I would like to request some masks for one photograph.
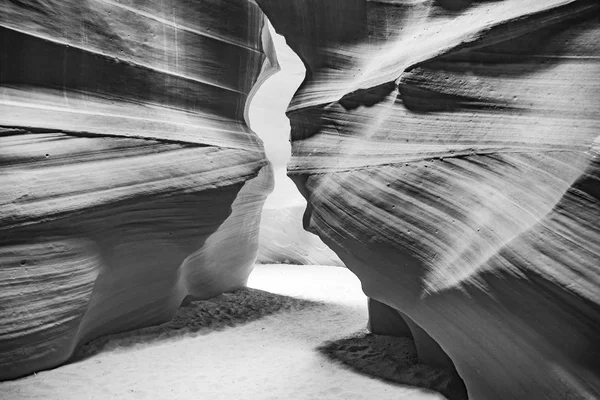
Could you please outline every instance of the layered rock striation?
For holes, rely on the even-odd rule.
[[[470,399],[529,399],[600,398],[600,73],[600,13],[597,1],[576,0],[432,1],[375,1],[257,0],[271,21],[306,65],[307,75],[288,108],[292,129],[292,158],[287,171],[309,203],[304,215],[304,228],[318,234],[361,280],[367,296],[407,317],[406,323],[377,321],[378,315],[371,315],[371,326],[411,331],[426,362],[448,364],[448,356],[466,383]],[[397,319],[382,311],[381,318]]]
[[[30,1],[2,2],[0,10],[0,379],[11,379],[65,362],[79,344],[98,336],[170,320],[185,297],[207,298],[244,285],[256,259],[260,216],[264,200],[272,189],[273,177],[260,140],[248,127],[247,107],[258,85],[278,68],[264,15],[254,2],[245,0],[161,1]]]

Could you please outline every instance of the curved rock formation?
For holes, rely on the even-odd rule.
[[[0,4],[0,352],[0,379],[8,379],[60,364],[69,358],[76,346],[99,335],[160,323],[171,318],[185,297],[206,298],[244,285],[256,258],[259,224],[263,201],[272,189],[273,177],[260,140],[247,126],[247,107],[257,85],[278,68],[264,15],[253,1],[239,0],[106,1],[19,0]]]
[[[318,234],[360,278],[366,295],[407,315],[425,347],[429,337],[442,347],[425,357],[450,357],[465,382],[471,399],[531,399],[600,398],[600,93],[600,22],[598,1],[579,0],[421,1],[383,0],[319,1],[315,0],[257,0],[264,12],[307,66],[307,76],[287,110],[292,124],[292,159],[287,171],[309,203],[304,218],[305,228]]]

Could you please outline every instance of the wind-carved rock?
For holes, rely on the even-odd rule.
[[[406,325],[396,321],[399,330],[411,329],[420,352],[430,342],[440,346],[424,356],[426,362],[446,364],[448,355],[465,382],[470,399],[531,399],[600,398],[600,135],[600,23],[598,2],[581,0],[427,1],[376,1],[258,0],[259,5],[307,67],[307,76],[287,110],[292,124],[292,159],[287,171],[309,203],[304,218],[305,228],[318,234],[361,280],[367,296],[408,316]],[[395,329],[376,318],[390,315],[388,311],[371,315],[371,326]]]
[[[258,84],[278,68],[263,13],[254,2],[245,0],[99,1],[30,0],[1,2],[0,8],[0,353],[0,379],[8,379],[58,365],[68,359],[78,345],[100,335],[170,320],[185,297],[207,298],[244,285],[256,258],[260,215],[263,202],[272,188],[272,172],[264,154],[262,143],[247,126],[247,106]]]

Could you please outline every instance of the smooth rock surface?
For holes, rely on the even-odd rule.
[[[381,335],[401,337],[413,337],[407,322],[399,312],[393,308],[376,300],[369,298],[368,301],[368,312],[369,318],[367,327],[370,332],[377,335]]]
[[[66,362],[77,346],[98,336],[168,321],[185,298],[206,298],[244,286],[256,259],[261,208],[273,184],[273,171],[265,156],[262,142],[248,127],[248,107],[258,85],[278,68],[264,15],[254,2],[245,0],[161,1],[28,1],[0,3],[0,267],[0,379],[14,378]]]
[[[600,398],[600,205],[600,25],[598,1],[577,0],[431,1],[375,1],[257,0],[275,28],[306,64],[307,76],[288,108],[292,129],[292,158],[287,171],[309,203],[304,216],[305,228],[318,234],[361,280],[366,295],[405,314],[448,354],[465,382],[471,400]]]

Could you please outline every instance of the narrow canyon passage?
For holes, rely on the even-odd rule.
[[[265,208],[281,208],[307,204],[300,194],[293,183],[286,175],[286,167],[291,157],[290,134],[290,123],[285,113],[288,105],[296,91],[305,77],[305,68],[298,56],[288,47],[283,37],[275,32],[270,23],[269,29],[273,42],[280,70],[266,80],[258,89],[251,100],[249,108],[249,121],[251,129],[262,139],[267,157],[271,162],[275,171],[275,188],[265,203]]]
[[[249,109],[249,120],[251,128],[263,141],[267,158],[271,161],[274,169],[275,182],[274,189],[265,202],[261,218],[259,251],[257,262],[262,263],[281,263],[327,265],[344,265],[336,254],[325,245],[317,236],[305,231],[302,225],[302,216],[306,207],[306,202],[291,179],[287,177],[286,168],[291,156],[290,135],[290,123],[285,113],[289,103],[305,76],[305,68],[298,56],[288,47],[283,37],[276,32],[269,23],[269,30],[272,36],[280,70],[263,83],[252,98]]]

